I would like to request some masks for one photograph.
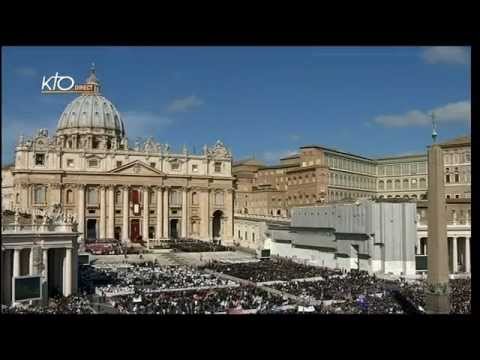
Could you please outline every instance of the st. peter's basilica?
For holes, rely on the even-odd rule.
[[[100,83],[93,68],[85,84],[93,84],[94,91],[80,95],[69,104],[60,116],[55,135],[49,136],[47,129],[40,129],[32,138],[21,136],[16,148],[15,165],[13,171],[13,207],[39,213],[55,204],[61,204],[67,214],[75,217],[82,240],[117,239],[126,242],[140,242],[151,248],[163,240],[175,238],[192,238],[209,241],[219,239],[226,243],[232,242],[233,233],[233,179],[231,171],[232,154],[219,140],[211,147],[204,145],[201,154],[190,153],[185,147],[179,152],[172,151],[168,145],[157,143],[151,137],[142,143],[129,144],[125,125],[115,105],[100,93]]]

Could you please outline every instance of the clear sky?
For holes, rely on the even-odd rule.
[[[422,152],[431,141],[431,124],[427,114],[433,110],[438,120],[439,141],[470,133],[470,48],[456,47],[218,47],[2,47],[2,164],[12,162],[15,142],[19,135],[31,136],[39,128],[48,128],[51,134],[55,131],[60,114],[75,95],[41,95],[42,76],[52,76],[56,72],[74,77],[78,83],[84,83],[92,62],[96,63],[96,72],[102,86],[102,94],[112,101],[123,116],[130,145],[138,137],[152,136],[161,143],[168,143],[175,150],[185,144],[198,152],[205,143],[211,145],[219,138],[232,150],[235,160],[253,156],[269,163],[277,163],[279,158],[295,152],[301,145],[316,144],[371,157]]]

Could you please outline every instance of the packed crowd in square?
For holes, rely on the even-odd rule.
[[[332,270],[312,266],[295,262],[289,259],[276,257],[269,260],[260,261],[252,263],[222,264],[221,262],[213,261],[203,267],[213,270],[217,272],[226,274],[246,280],[258,283],[280,280],[286,280],[306,278],[320,277],[326,274],[330,274]],[[333,270],[336,274],[341,274],[341,270]]]
[[[178,314],[285,313],[356,314],[396,314],[411,313],[405,303],[422,313],[425,307],[425,281],[385,280],[363,271],[351,271],[347,273],[337,269],[318,268],[286,259],[275,259],[255,262],[227,264],[212,262],[201,268],[186,266],[161,266],[153,261],[140,264],[122,264],[98,266],[82,265],[79,270],[78,294],[65,298],[58,297],[51,300],[48,306],[34,306],[22,305],[15,308],[2,308],[3,313],[32,314],[90,314],[101,307],[95,306],[101,303],[112,309],[112,313],[127,314]],[[471,313],[471,279],[450,280],[451,313]],[[275,281],[282,282],[266,284],[266,288],[245,285],[205,272],[206,268],[257,283]],[[306,278],[315,278],[315,280],[297,281]]]
[[[123,314],[212,314],[227,313],[247,311],[251,313],[272,313],[282,311],[281,307],[292,304],[291,300],[285,299],[280,296],[269,293],[256,287],[246,286],[206,290],[196,290],[176,292],[160,293],[146,293],[142,290],[138,290],[135,294],[112,298],[110,301],[113,307]]]
[[[93,314],[94,312],[91,306],[90,300],[86,296],[78,295],[66,297],[57,297],[49,299],[48,305],[44,305],[30,306],[26,304],[14,307],[9,307],[2,305],[2,313],[9,314],[23,314],[58,315],[76,315]]]

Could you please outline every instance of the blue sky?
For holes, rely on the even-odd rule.
[[[33,135],[37,128],[48,128],[51,133],[55,131],[59,116],[75,95],[41,95],[42,76],[52,76],[56,72],[74,77],[78,83],[83,83],[93,61],[102,86],[102,93],[114,103],[122,115],[131,145],[137,137],[151,137],[178,150],[184,144],[199,151],[205,143],[212,144],[219,138],[231,149],[236,160],[252,156],[270,163],[277,163],[279,158],[294,152],[302,145],[317,144],[371,157],[422,152],[430,142],[431,127],[427,114],[433,110],[437,115],[439,140],[470,134],[470,49],[458,47],[6,47],[2,48],[2,164],[12,162],[15,142],[20,134]]]

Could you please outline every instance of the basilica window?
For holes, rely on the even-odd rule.
[[[192,195],[192,205],[198,205],[199,203],[198,194],[197,192],[193,192]]]
[[[174,170],[179,170],[180,165],[178,161],[174,161],[172,162],[171,163],[171,169]]]
[[[197,164],[193,164],[192,167],[192,172],[196,172],[194,173],[198,172],[198,165]]]
[[[117,161],[116,163],[116,167],[121,167],[122,165],[122,161]]]
[[[16,193],[16,197],[15,197],[17,205],[20,201],[20,194],[18,193]]]
[[[46,187],[42,185],[36,185],[34,189],[34,198],[35,204],[45,204],[46,202]]]
[[[422,162],[418,164],[418,172],[422,174],[425,174],[427,172],[426,167],[427,166],[426,162]]]
[[[97,167],[99,166],[98,159],[90,159],[88,162],[88,166],[91,167]]]
[[[66,203],[68,204],[72,204],[73,202],[73,191],[69,189],[68,191],[67,189],[66,196]]]
[[[97,189],[92,187],[89,187],[87,191],[87,203],[90,204],[97,204],[98,202]]]
[[[450,174],[446,174],[446,181],[445,179],[446,183],[450,183]]]
[[[421,178],[420,181],[420,188],[425,189],[427,187],[426,184],[426,180],[425,178]]]
[[[412,179],[411,182],[411,189],[417,189],[417,181],[416,179]]]
[[[35,165],[45,165],[45,154],[35,154]]]
[[[122,194],[121,191],[116,191],[115,196],[115,204],[120,204],[121,202],[121,198]]]
[[[409,188],[409,181],[408,179],[404,179],[403,182],[403,188],[404,190],[408,190]]]
[[[396,181],[395,179],[395,190],[400,190],[401,188],[401,182],[398,178]]]
[[[459,175],[457,172],[455,175],[455,183],[458,183],[459,181]]]
[[[466,152],[465,155],[465,157],[466,163],[470,163],[471,161],[471,154],[470,152]]]
[[[386,182],[387,186],[387,190],[392,190],[392,182],[391,180],[387,180],[387,184]]]
[[[67,167],[74,167],[74,160],[72,159],[67,159]]]
[[[173,205],[180,205],[182,204],[182,200],[180,191],[175,191],[175,190],[170,193],[170,203]]]
[[[219,192],[215,193],[215,204],[218,205],[223,205],[224,203],[224,193],[222,192]]]
[[[155,168],[156,167],[156,163],[155,162],[151,162],[150,165],[150,167]]]
[[[411,166],[411,173],[412,175],[417,174],[417,165],[416,163],[412,163]]]
[[[214,167],[214,171],[217,173],[221,172],[222,163],[220,162],[215,162]]]
[[[444,160],[445,164],[450,164],[451,160],[451,158],[449,154],[445,154],[447,155],[444,155]]]

